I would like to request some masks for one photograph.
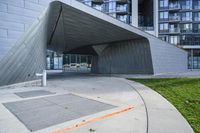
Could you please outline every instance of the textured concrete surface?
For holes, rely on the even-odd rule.
[[[105,111],[96,113],[69,121],[66,121],[62,123],[45,128],[34,132],[39,133],[45,133],[59,130],[81,122],[84,120],[92,119],[103,115],[111,113],[119,108],[124,107],[128,105],[132,105],[135,107],[131,110],[118,115],[97,121],[69,131],[67,132],[72,133],[87,133],[92,130],[98,133],[167,133],[171,132],[176,133],[193,133],[193,130],[187,122],[180,113],[176,110],[174,106],[157,93],[150,89],[138,83],[126,80],[127,79],[116,77],[109,77],[91,74],[81,73],[83,74],[73,73],[57,73],[53,72],[48,78],[47,87],[17,87],[13,89],[4,89],[0,91],[0,102],[3,103],[11,102],[24,101],[24,98],[19,97],[13,93],[20,92],[29,90],[47,90],[52,92],[56,92],[55,96],[71,93],[79,96],[84,98],[88,98],[100,102],[105,103],[116,106],[117,108],[110,109]],[[7,133],[19,132],[22,133],[28,133],[30,132],[23,123],[18,120],[7,108],[0,104],[0,132]],[[54,102],[59,105],[64,105],[68,100],[61,97],[56,98],[51,96],[41,96],[38,98],[48,99]],[[27,100],[38,102],[35,106],[49,107],[46,102],[46,100],[42,102],[37,101],[38,97],[27,98]],[[81,106],[75,106],[74,110],[86,113],[78,107]],[[54,108],[50,108],[48,113],[47,111],[45,115],[54,111]],[[26,108],[31,108],[32,103],[24,107]],[[59,118],[59,114],[55,114],[55,117]],[[85,104],[85,108],[89,108],[87,104]],[[38,117],[33,117],[31,118],[35,119]],[[49,125],[45,121],[44,124]]]

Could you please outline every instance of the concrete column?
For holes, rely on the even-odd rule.
[[[132,25],[136,27],[138,27],[138,0],[132,0],[132,19],[131,17],[132,21]]]
[[[194,66],[193,65],[194,60],[193,62],[193,49],[191,49],[191,68],[193,71]]]
[[[154,9],[154,26],[155,36],[158,37],[158,25],[159,27],[158,21],[159,17],[158,6],[158,0],[154,0],[153,2],[155,3],[153,3]]]

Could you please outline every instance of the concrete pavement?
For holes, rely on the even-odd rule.
[[[16,87],[12,89],[1,89],[0,94],[0,103],[4,103],[20,101],[24,101],[42,98],[46,99],[53,96],[60,96],[64,94],[72,94],[84,98],[111,105],[116,107],[101,111],[76,118],[68,121],[45,127],[39,130],[33,131],[36,133],[48,133],[61,131],[71,133],[87,133],[91,132],[102,133],[167,133],[171,132],[176,133],[193,133],[193,130],[187,122],[179,112],[170,103],[157,93],[150,89],[138,83],[126,80],[126,79],[118,77],[110,77],[88,74],[84,73],[80,74],[74,73],[54,73],[49,76],[47,84],[47,87]],[[0,104],[0,133],[12,133],[16,132],[23,133],[30,133],[31,131],[12,113],[2,104]],[[133,106],[133,109],[108,117],[91,122],[79,127],[76,127],[70,130],[63,130],[72,126],[88,120],[93,120],[97,118],[118,112],[122,109],[130,105]],[[17,92],[32,91],[34,90],[47,91],[51,92],[50,94],[24,98],[19,96],[15,94]],[[51,116],[57,114],[49,114],[52,112],[46,109],[46,113]],[[36,111],[33,115],[37,115],[38,112]],[[82,109],[87,110],[88,106]],[[85,106],[81,104],[77,105],[78,106]],[[44,121],[42,124],[46,123]],[[76,102],[74,105],[76,106]]]

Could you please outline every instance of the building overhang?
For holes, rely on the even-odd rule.
[[[94,9],[74,0],[69,0],[64,3],[57,1],[51,2],[50,7],[48,33],[48,40],[50,40],[47,46],[49,50],[50,49],[59,52],[69,52],[80,47],[95,45],[99,45],[108,43],[141,38],[147,38],[152,35],[144,32],[137,28],[120,21],[99,11]]]

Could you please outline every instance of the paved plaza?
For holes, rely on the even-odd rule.
[[[169,102],[156,92],[138,83],[124,79],[126,78],[101,75],[97,75],[86,73],[71,73],[53,72],[48,75],[47,87],[33,86],[32,87],[26,86],[16,87],[1,89],[0,94],[0,133],[12,133],[16,132],[21,133],[28,133],[32,132],[37,133],[87,133],[91,132],[102,133],[167,133],[171,132],[176,133],[193,133],[192,129],[188,123],[180,113]]]

